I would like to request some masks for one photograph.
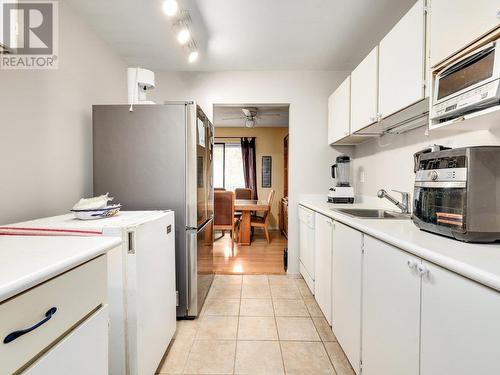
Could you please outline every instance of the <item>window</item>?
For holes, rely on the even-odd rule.
[[[215,143],[214,148],[214,186],[217,188],[224,188],[228,190],[234,191],[235,188],[245,187],[242,156],[241,145],[237,143]]]

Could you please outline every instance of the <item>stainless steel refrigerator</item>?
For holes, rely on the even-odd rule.
[[[196,102],[169,102],[162,105],[134,105],[131,112],[129,105],[93,105],[93,161],[94,195],[108,193],[115,198],[114,203],[121,203],[125,210],[171,209],[175,211],[176,245],[176,281],[178,296],[177,317],[190,318],[198,315],[212,282],[214,273],[213,258],[213,151],[214,131],[213,126]]]

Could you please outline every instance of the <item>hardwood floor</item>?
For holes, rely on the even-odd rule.
[[[228,230],[223,238],[218,239],[221,235],[220,231],[215,233],[214,252],[214,265],[216,274],[284,274],[283,259],[283,252],[287,244],[287,239],[278,231],[270,231],[271,239],[271,243],[268,245],[263,231],[256,229],[251,246],[239,246],[235,241],[234,250],[231,249],[231,240]]]

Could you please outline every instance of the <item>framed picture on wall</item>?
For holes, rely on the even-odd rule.
[[[270,156],[262,156],[262,188],[271,188],[272,184],[272,157]]]

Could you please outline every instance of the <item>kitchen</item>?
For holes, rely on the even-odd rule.
[[[2,124],[1,151],[4,157],[0,224],[5,225],[67,213],[78,200],[109,192],[123,208],[116,218],[97,220],[90,229],[64,228],[70,231],[104,231],[106,220],[125,218],[129,210],[175,208],[164,206],[136,208],[120,196],[120,186],[96,191],[92,105],[122,104],[127,113],[140,114],[141,103],[128,112],[126,68],[140,66],[155,73],[155,88],[142,93],[154,103],[195,100],[210,122],[217,103],[289,103],[288,275],[281,278],[216,275],[206,301],[226,301],[206,309],[198,302],[199,319],[178,321],[178,330],[165,357],[154,366],[159,373],[239,373],[488,374],[500,371],[493,358],[500,344],[497,317],[500,310],[499,245],[482,241],[496,240],[496,217],[495,153],[481,157],[482,146],[498,146],[498,93],[495,85],[498,72],[494,40],[499,38],[498,4],[492,1],[383,1],[378,4],[362,1],[347,5],[318,1],[309,7],[300,2],[263,4],[178,1],[178,6],[189,11],[191,32],[196,41],[197,61],[188,62],[191,51],[178,46],[176,24],[162,10],[162,1],[147,5],[113,1],[105,8],[96,1],[65,0],[58,3],[60,67],[50,70],[0,69]],[[128,235],[99,238],[41,236],[35,229],[34,236],[4,236],[0,248],[11,276],[1,280],[2,287],[17,279],[18,285],[3,290],[0,305],[15,314],[22,309],[11,302],[88,264],[103,281],[111,263],[128,253]],[[3,346],[24,345],[2,373],[48,373],[42,363],[65,363],[47,358],[64,340],[71,337],[71,327],[92,312],[100,325],[93,328],[102,335],[107,303],[111,308],[113,294],[99,290],[97,282],[94,308],[74,312],[74,320],[38,341],[37,334],[54,322],[61,310],[39,309],[27,300],[24,310],[33,312],[1,330],[5,334],[31,326],[45,316],[49,322]],[[73,351],[74,363],[99,356],[80,341]],[[327,197],[336,198],[337,187],[347,188],[355,203],[326,203]],[[51,240],[73,248],[80,256],[48,251]],[[438,205],[441,189],[451,189],[454,199]],[[446,80],[457,69],[473,82]],[[102,374],[114,353],[98,357]],[[31,271],[22,265],[28,259],[41,261]],[[276,331],[276,335],[251,336],[259,331]],[[111,228],[124,228],[137,222],[113,224]],[[88,278],[90,270],[74,277]],[[108,268],[101,264],[106,251]],[[156,54],[168,42],[167,52]],[[337,163],[335,180],[330,170]],[[115,373],[131,373],[129,367]]]

